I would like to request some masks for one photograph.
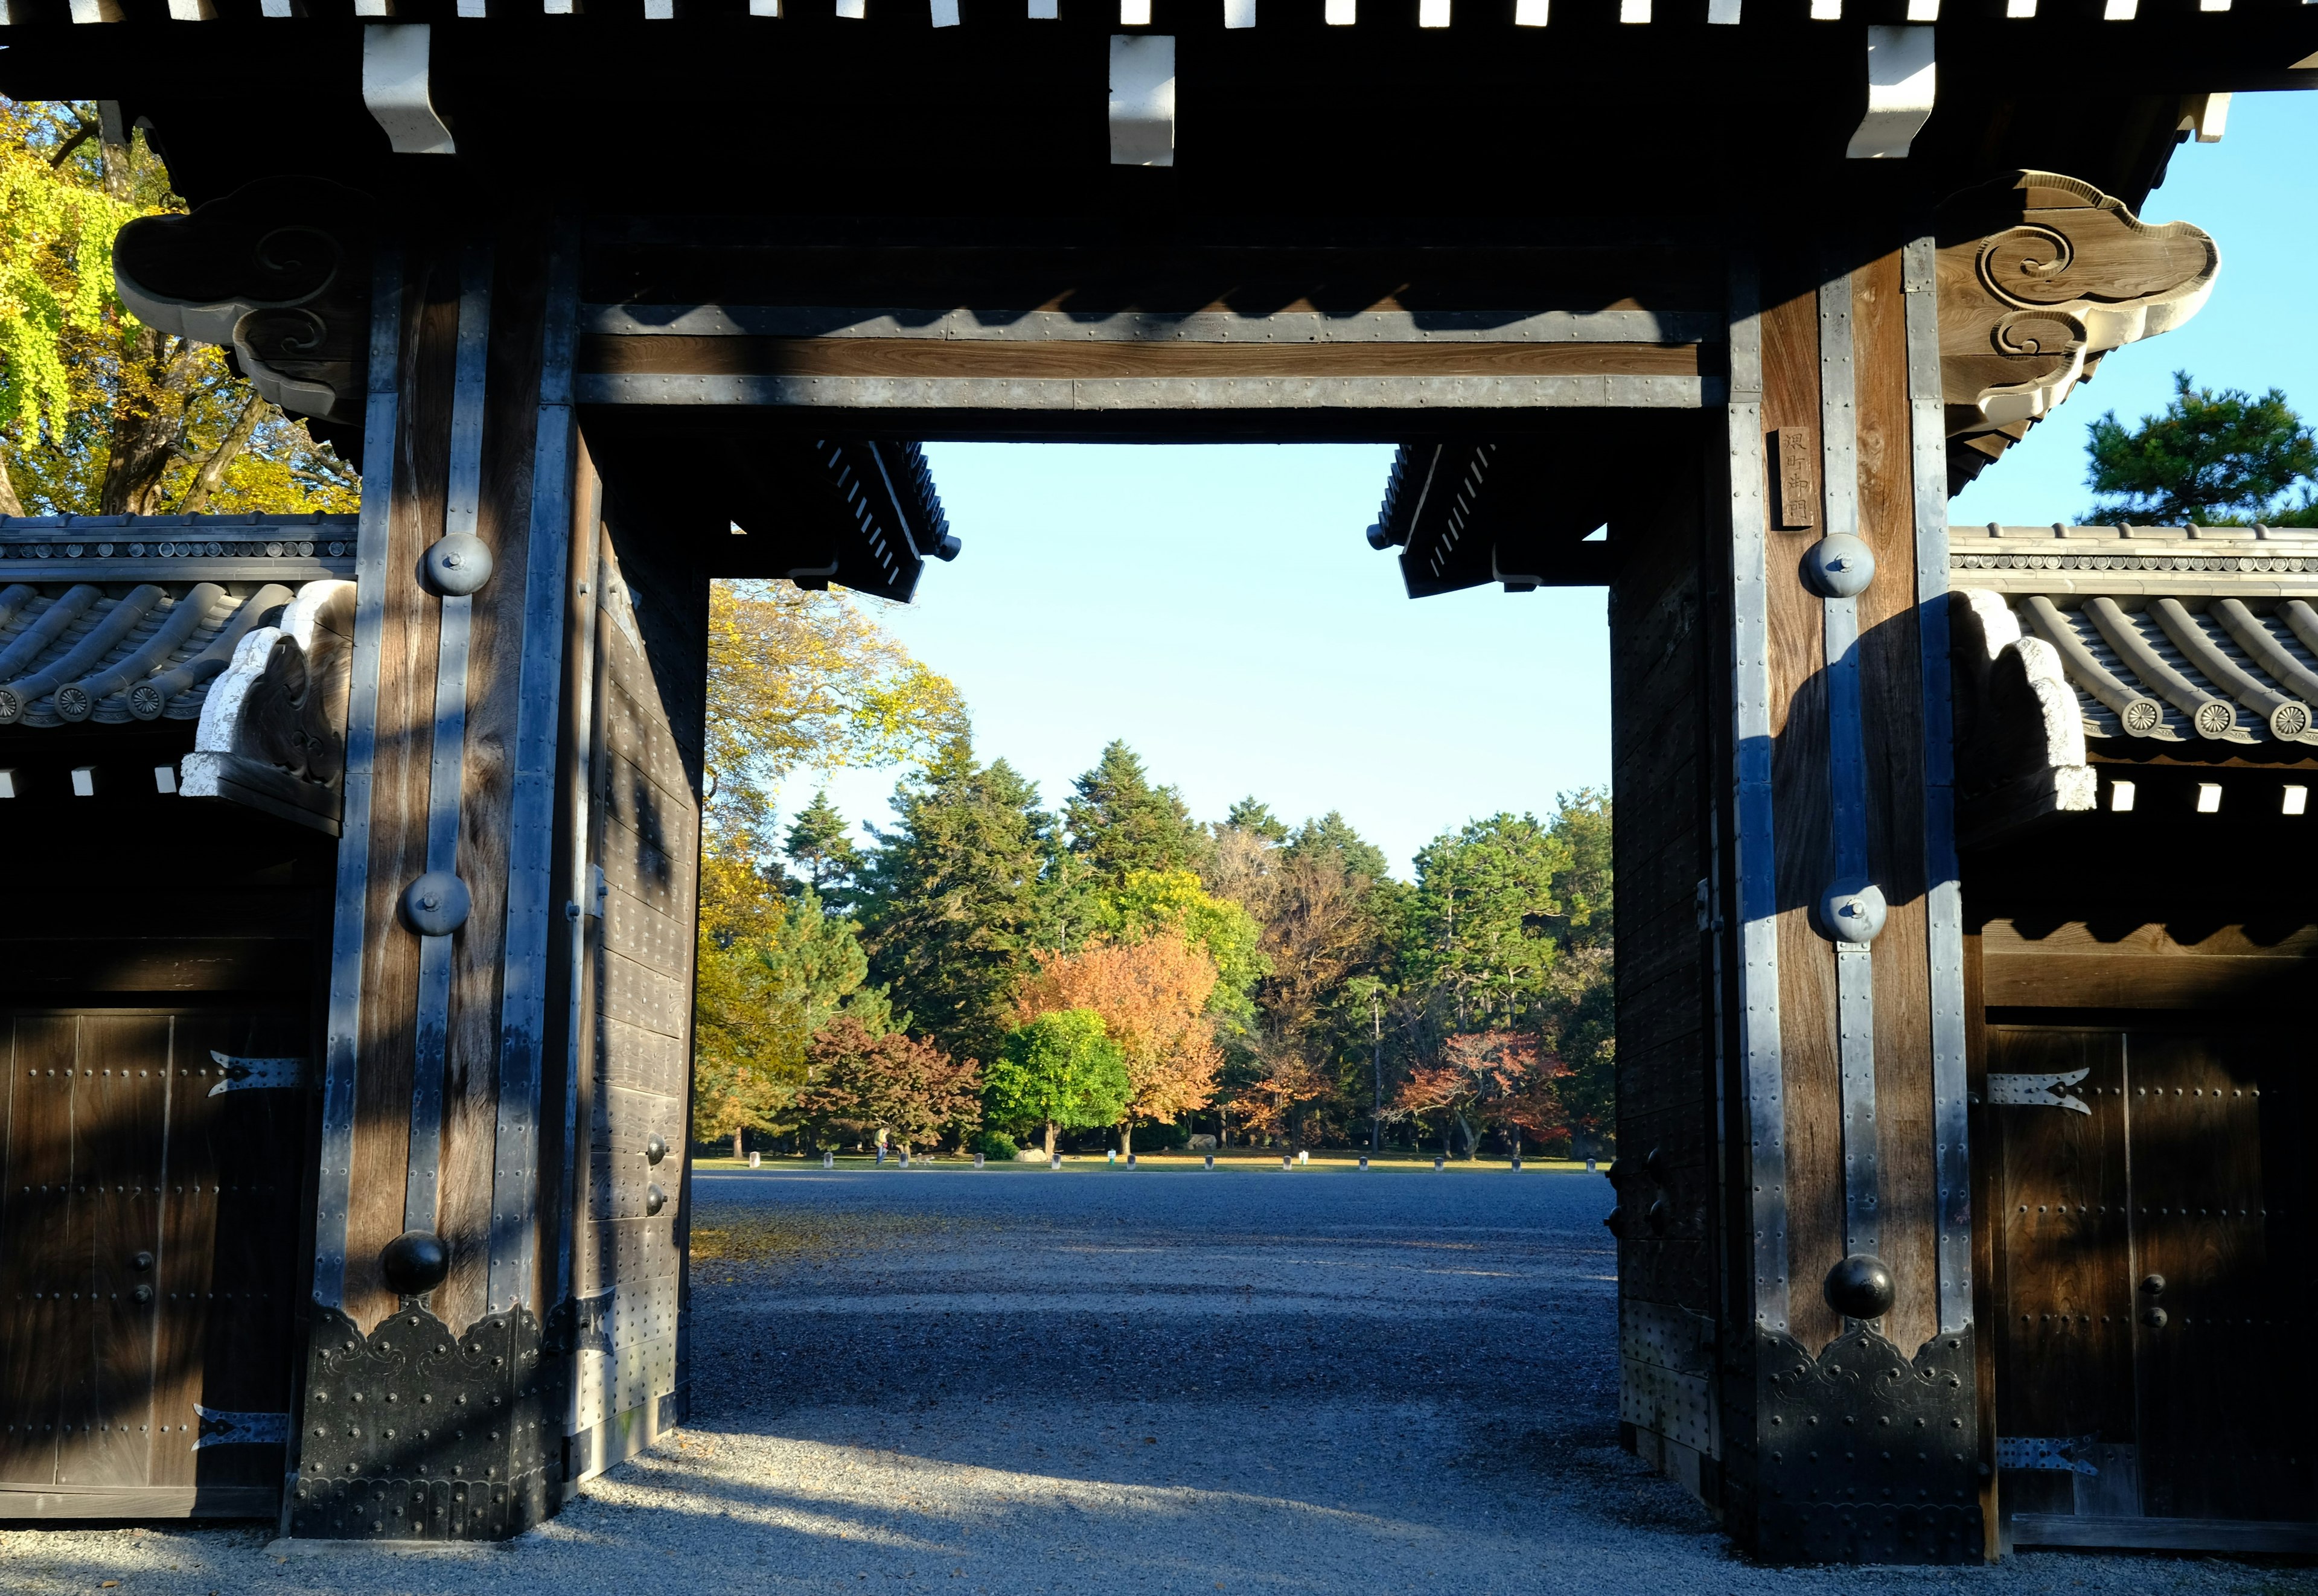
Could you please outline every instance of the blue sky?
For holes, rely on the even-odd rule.
[[[1107,740],[1123,736],[1204,820],[1252,793],[1289,820],[1338,808],[1405,873],[1409,856],[1438,833],[1500,810],[1549,813],[1558,794],[1610,778],[1605,595],[1589,588],[1510,595],[1490,587],[1411,603],[1392,559],[1365,546],[1390,458],[1389,448],[935,445],[929,449],[963,556],[929,569],[914,605],[885,612],[894,633],[965,692],[983,756],[1004,755],[1056,806]],[[2318,255],[2318,94],[2239,95],[2223,143],[2181,148],[2145,219],[2189,219],[2217,236],[2225,262],[2216,295],[2188,327],[2112,356],[2088,386],[1955,501],[1956,522],[2074,520],[2088,506],[2081,456],[2085,425],[2109,408],[2130,419],[2163,406],[2177,365],[2209,385],[2283,389],[2306,410],[2318,410],[2318,317],[2310,294]],[[847,772],[827,778],[832,798],[850,819],[885,822],[894,772]],[[809,799],[817,778],[803,776],[784,795],[790,808]]]

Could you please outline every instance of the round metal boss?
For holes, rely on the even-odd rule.
[[[657,1215],[666,1205],[666,1195],[657,1184],[648,1184],[644,1206],[647,1215]]]
[[[414,930],[427,936],[449,935],[462,927],[471,910],[470,891],[462,880],[450,872],[429,872],[412,882],[402,895],[402,908],[405,919]]]
[[[401,1296],[417,1296],[430,1291],[447,1277],[450,1260],[448,1249],[435,1233],[414,1229],[403,1233],[385,1246],[381,1254],[381,1265],[387,1283]]]
[[[1847,1319],[1878,1319],[1888,1312],[1895,1299],[1895,1283],[1888,1268],[1880,1258],[1868,1254],[1854,1254],[1844,1259],[1828,1272],[1822,1290],[1830,1307]]]
[[[667,1153],[668,1145],[664,1138],[656,1133],[648,1137],[643,1150],[649,1164],[656,1166],[663,1161]]]
[[[1821,538],[1807,550],[1802,560],[1806,579],[1814,590],[1826,596],[1837,597],[1854,596],[1866,589],[1873,578],[1876,566],[1872,550],[1862,539],[1849,533],[1832,533]]]
[[[427,550],[424,558],[427,579],[439,592],[450,596],[467,596],[480,590],[490,578],[494,562],[489,547],[472,533],[458,533],[445,535]]]
[[[1880,889],[1871,883],[1846,883],[1830,887],[1823,897],[1820,907],[1821,922],[1826,933],[1836,940],[1854,944],[1868,944],[1883,928],[1888,909]]]

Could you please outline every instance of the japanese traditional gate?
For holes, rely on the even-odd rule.
[[[1621,905],[1621,1270],[1631,1438],[1769,1557],[1946,1562],[1990,1551],[1994,1396],[1977,1317],[1966,1107],[1968,1010],[1949,703],[1947,498],[2113,349],[2194,312],[2219,266],[2205,235],[2132,217],[2180,139],[2220,137],[2229,92],[2301,85],[2318,64],[2318,11],[2280,0],[1504,0],[1275,1],[1057,0],[648,0],[627,7],[456,0],[0,0],[0,85],[21,97],[103,97],[112,137],[145,127],[195,210],[123,234],[121,290],[148,323],[230,345],[247,374],[364,466],[364,507],[349,551],[351,651],[306,621],[233,656],[233,704],[202,713],[187,785],[338,834],[296,1376],[281,1446],[291,1534],[395,1538],[509,1535],[684,1412],[684,1134],[706,580],[768,575],[906,598],[926,558],[955,554],[917,439],[1379,440],[1404,444],[1371,542],[1398,548],[1410,591],[1606,582],[1613,614]],[[16,525],[116,597],[165,540],[220,559],[214,528]],[[17,549],[0,576],[55,577]]]

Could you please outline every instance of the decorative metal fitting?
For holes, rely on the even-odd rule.
[[[649,1164],[656,1166],[663,1161],[668,1152],[668,1143],[659,1134],[652,1134],[646,1141],[643,1152]]]
[[[657,1184],[648,1184],[644,1205],[647,1216],[657,1215],[666,1206],[666,1195]]]
[[[1828,889],[1821,900],[1820,917],[1823,932],[1838,942],[1864,945],[1871,942],[1882,930],[1887,916],[1887,906],[1879,888],[1869,883],[1838,883]]]
[[[481,588],[490,579],[493,570],[493,558],[488,546],[473,533],[454,533],[438,540],[425,551],[424,563],[428,581],[441,594],[455,596],[471,595]]]
[[[463,924],[471,910],[471,895],[464,883],[452,872],[429,872],[412,882],[402,895],[402,910],[408,924],[421,935],[435,936],[451,935]]]
[[[1848,533],[1829,533],[1809,547],[1802,559],[1805,581],[1819,595],[1829,597],[1854,597],[1870,587],[1876,570],[1873,551],[1862,539]]]
[[[1891,1309],[1896,1295],[1895,1282],[1887,1266],[1876,1256],[1862,1253],[1846,1257],[1828,1272],[1822,1289],[1828,1305],[1846,1318],[1865,1320],[1881,1318]]]
[[[399,1235],[382,1251],[381,1263],[387,1284],[401,1296],[418,1296],[433,1289],[447,1277],[450,1260],[448,1249],[438,1235],[430,1232],[414,1229]]]

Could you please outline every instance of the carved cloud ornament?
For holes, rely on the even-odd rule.
[[[364,216],[373,204],[361,192],[314,177],[263,179],[184,214],[146,217],[128,223],[118,237],[114,256],[115,285],[125,306],[148,326],[193,341],[224,345],[259,393],[285,410],[345,426],[360,423],[364,399],[370,240]]]
[[[2105,353],[2180,326],[2205,304],[2220,268],[2220,252],[2212,237],[2188,223],[2144,224],[2121,202],[2082,182],[2051,173],[2022,172],[1954,197],[1940,210],[1937,277],[1943,381],[1948,436],[1990,458],[2062,401]]]

